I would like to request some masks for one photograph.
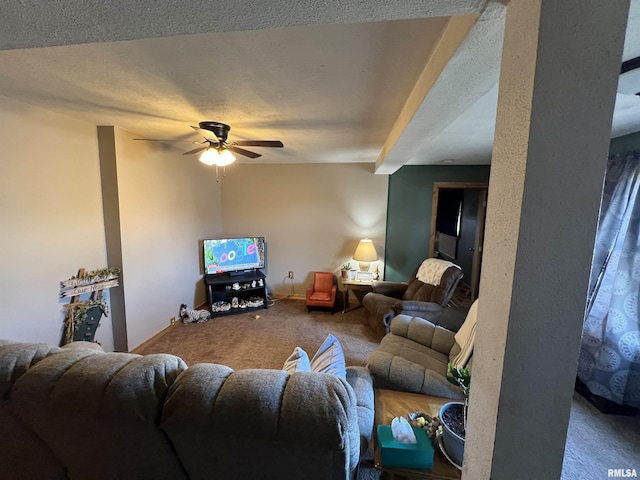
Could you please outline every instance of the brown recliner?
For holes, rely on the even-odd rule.
[[[389,332],[391,320],[397,315],[403,314],[423,318],[427,318],[441,312],[449,302],[463,274],[462,269],[452,265],[444,270],[437,285],[420,281],[417,277],[420,266],[416,269],[407,282],[395,282],[381,281],[373,283],[372,292],[365,295],[362,302],[369,314],[369,321],[373,329],[381,338]],[[441,325],[455,332],[460,325]],[[445,263],[451,265],[450,262],[440,261]],[[441,261],[438,259],[430,259],[431,260]]]
[[[447,379],[448,365],[451,363],[457,366],[471,368],[477,318],[478,299],[469,309],[446,307],[441,312],[422,318],[399,315],[392,320],[390,333],[385,335],[377,349],[368,356],[367,366],[374,379],[374,387],[405,391],[446,398],[462,398],[463,396],[458,386],[452,385]],[[452,322],[458,326],[456,333],[439,325]]]
[[[330,308],[333,315],[337,289],[337,286],[334,274],[330,272],[314,272],[314,282],[306,288],[306,302],[307,310],[310,311],[312,307]]]

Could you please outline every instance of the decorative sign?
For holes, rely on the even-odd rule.
[[[118,268],[106,268],[84,273],[83,269],[80,270],[79,275],[60,282],[60,298],[72,297],[87,293],[91,293],[114,287],[120,286],[118,276],[120,272]]]
[[[116,279],[103,282],[95,283],[91,285],[82,286],[65,290],[61,290],[60,294],[61,298],[69,297],[97,291],[113,287],[119,286],[119,282],[118,279]]]
[[[89,285],[93,284],[100,281],[117,280],[119,276],[112,274],[107,276],[99,277],[78,277],[59,282],[61,289]]]

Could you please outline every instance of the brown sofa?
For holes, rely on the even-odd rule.
[[[198,364],[188,368],[180,358],[163,354],[142,356],[124,353],[104,353],[96,343],[75,342],[60,348],[46,345],[0,341],[0,478],[23,479],[122,479],[273,478],[348,479],[356,477],[360,455],[368,446],[373,426],[373,389],[370,375],[364,367],[348,367],[346,380],[330,374],[313,372],[288,373],[280,370],[234,370],[218,364]]]
[[[363,299],[363,305],[369,313],[368,319],[372,328],[381,338],[389,332],[391,320],[396,316],[401,314],[426,318],[442,311],[449,302],[459,282],[463,276],[462,270],[452,265],[446,269],[442,275],[438,285],[421,282],[416,276],[419,266],[405,283],[382,281],[374,282],[372,292],[366,294]],[[457,331],[456,324],[442,325],[450,330]]]

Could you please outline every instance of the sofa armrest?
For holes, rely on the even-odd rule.
[[[369,371],[366,367],[358,366],[350,366],[346,368],[346,380],[354,391],[356,397],[357,405],[358,422],[360,433],[360,451],[362,456],[367,451],[373,433],[374,417],[374,397],[373,380]]]
[[[402,314],[395,316],[391,323],[391,333],[408,339],[448,356],[455,342],[454,333],[422,318]]]
[[[401,299],[407,289],[408,284],[403,282],[375,281],[372,286],[372,291],[386,296]]]

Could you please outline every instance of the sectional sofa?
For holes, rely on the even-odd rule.
[[[234,370],[223,365],[203,364],[188,366],[178,357],[164,354],[142,356],[124,353],[104,353],[96,343],[74,342],[61,348],[40,344],[0,340],[0,461],[0,478],[23,479],[126,479],[259,478],[351,479],[356,478],[360,456],[369,447],[373,426],[373,387],[368,371],[362,367],[348,367],[346,380],[327,373],[307,372],[289,373],[278,370]]]

